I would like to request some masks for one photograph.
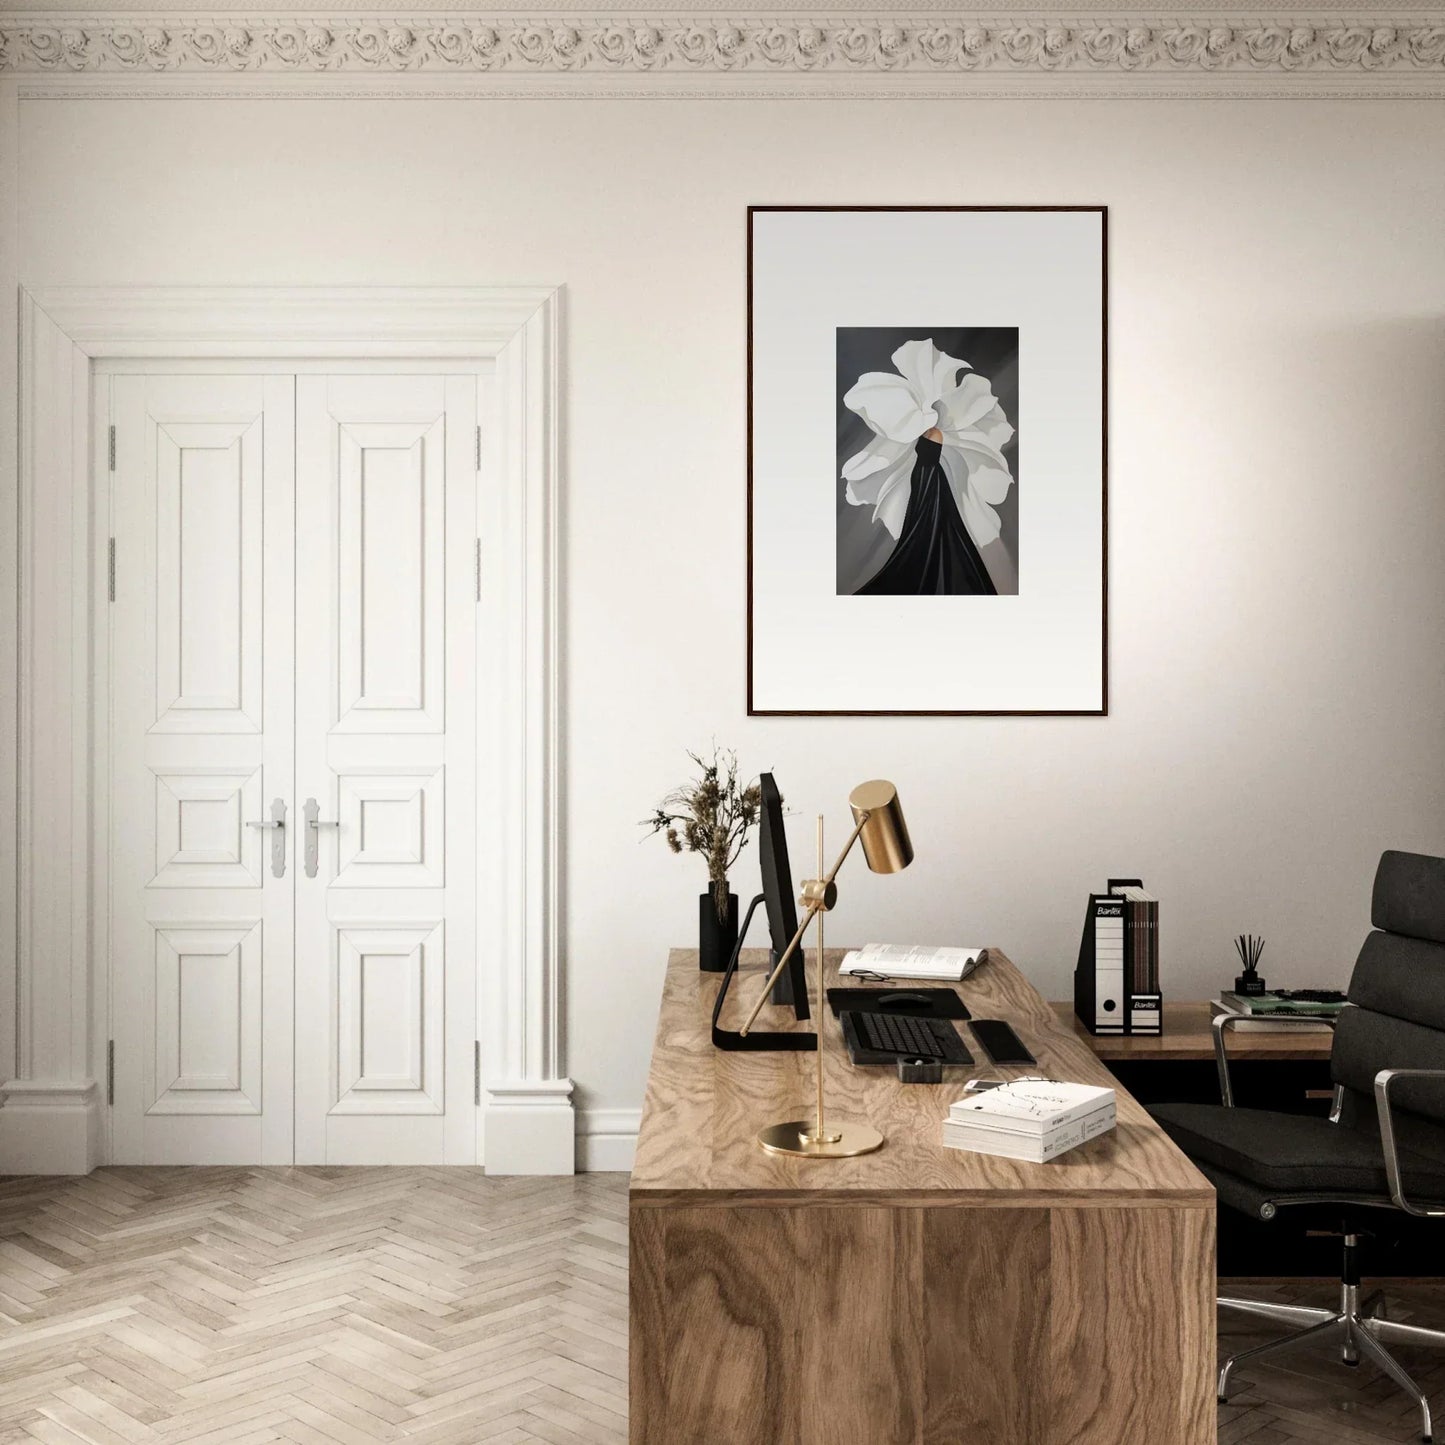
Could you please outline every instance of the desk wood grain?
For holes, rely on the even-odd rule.
[[[675,949],[669,959],[632,1180],[631,1198],[638,1206],[698,1196],[699,1203],[784,1202],[801,1195],[810,1203],[920,1200],[932,1192],[988,1208],[1071,1203],[1082,1205],[1213,1203],[1213,1189],[1134,1099],[1119,1091],[1117,1129],[1047,1166],[945,1149],[940,1146],[940,1124],[970,1078],[1042,1072],[1053,1078],[1117,1088],[1117,1080],[1000,951],[957,989],[974,1017],[1007,1019],[1039,1061],[1039,1069],[998,1070],[986,1065],[948,1070],[942,1086],[905,1085],[886,1070],[854,1068],[831,1011],[823,1034],[827,1109],[836,1117],[870,1122],[886,1136],[884,1149],[856,1160],[819,1162],[768,1155],[755,1144],[756,1132],[769,1123],[808,1116],[813,1103],[813,1053],[727,1053],[712,1047],[709,1020],[720,976],[698,972],[695,952]],[[743,1021],[765,978],[766,953],[748,950],[727,1002],[733,1028]],[[813,1031],[770,1005],[760,1016],[759,1028]],[[827,985],[835,985],[843,951],[828,951]],[[977,1059],[982,1053],[965,1028],[965,1039]]]
[[[634,1445],[789,1445],[1205,1445],[1213,1440],[1214,1191],[1127,1094],[1118,1090],[1119,1129],[1055,1162],[1035,1165],[942,1148],[940,1120],[968,1078],[989,1069],[955,1070],[945,1086],[905,1086],[885,1070],[852,1068],[830,1012],[823,1034],[828,1103],[839,1114],[874,1122],[888,1140],[880,1152],[854,1161],[794,1160],[764,1154],[753,1138],[765,1123],[806,1115],[812,1096],[812,1054],[719,1053],[708,1031],[718,977],[698,974],[695,954],[675,950],[669,961],[631,1193],[631,1438]],[[975,1017],[1007,1017],[1051,1076],[1118,1086],[1102,1065],[1001,953],[959,989]],[[751,954],[737,988],[738,1019],[763,982],[762,953]]]

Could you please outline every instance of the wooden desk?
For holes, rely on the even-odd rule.
[[[708,1028],[719,976],[698,973],[695,952],[675,950],[669,960],[630,1193],[631,1287],[631,1439],[634,1445],[899,1445],[1203,1445],[1214,1440],[1214,1190],[1127,1093],[1118,1094],[1118,1129],[1045,1166],[942,1148],[939,1124],[972,1071],[956,1070],[944,1086],[905,1086],[887,1071],[852,1067],[831,1014],[823,1035],[827,1101],[839,1116],[871,1121],[888,1140],[880,1152],[848,1161],[802,1160],[764,1154],[753,1138],[763,1124],[806,1115],[812,1096],[813,1054],[716,1052]],[[1110,1074],[1002,954],[959,988],[974,1015],[1008,1018],[1051,1075],[1113,1085]],[[750,950],[736,988],[734,1028],[761,986],[763,953]],[[759,1026],[784,1027],[782,1011],[767,1009]]]
[[[1211,1005],[1206,1001],[1165,1002],[1163,1009],[1163,1034],[1157,1037],[1094,1036],[1077,1020],[1072,1002],[1053,1002],[1052,1006],[1063,1024],[1080,1038],[1099,1058],[1109,1062],[1135,1060],[1214,1061],[1215,1055],[1211,1021]],[[1231,1060],[1276,1061],[1328,1061],[1333,1034],[1308,1030],[1260,1032],[1236,1028],[1229,1033],[1228,1049]]]

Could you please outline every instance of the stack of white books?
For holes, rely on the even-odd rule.
[[[960,982],[977,967],[984,950],[958,947],[868,944],[863,949],[847,951],[840,966],[840,975],[875,974],[890,978],[909,978],[953,982]]]
[[[942,1126],[943,1143],[948,1147],[1041,1163],[1054,1158],[1114,1128],[1116,1119],[1115,1091],[1110,1088],[1040,1080],[1020,1080],[996,1088],[970,1093],[953,1104]]]

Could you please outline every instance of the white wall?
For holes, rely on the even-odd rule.
[[[640,1103],[666,947],[694,936],[701,867],[641,838],[637,823],[712,736],[777,774],[796,810],[794,851],[806,855],[813,811],[826,808],[836,838],[852,783],[881,773],[898,781],[918,850],[916,867],[893,879],[853,873],[829,934],[834,943],[880,938],[1000,944],[1050,997],[1066,997],[1087,892],[1111,872],[1140,873],[1164,899],[1164,985],[1172,997],[1203,997],[1233,973],[1232,933],[1265,933],[1267,975],[1277,983],[1342,983],[1366,925],[1373,861],[1386,845],[1445,853],[1445,267],[1445,109],[1412,101],[38,100],[21,101],[19,278],[27,284],[567,284],[565,575],[566,960],[572,1073],[583,1109],[628,1111]],[[749,720],[744,715],[744,207],[749,203],[1107,203],[1111,209],[1111,714],[1107,719]],[[739,880],[749,892],[757,874],[750,849]]]

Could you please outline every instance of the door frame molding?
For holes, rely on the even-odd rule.
[[[0,1005],[0,1172],[84,1173],[103,1161],[102,1115],[108,1021],[103,750],[95,746],[107,728],[106,646],[94,622],[107,588],[109,519],[91,478],[103,473],[106,438],[91,417],[92,362],[129,358],[491,360],[495,368],[498,428],[493,455],[503,491],[482,585],[488,621],[499,637],[479,714],[479,852],[478,915],[498,920],[477,955],[477,1023],[486,1096],[478,1113],[478,1153],[492,1173],[568,1173],[574,1169],[575,1120],[563,1056],[559,826],[559,425],[561,288],[19,288],[18,806],[17,959],[1,958]]]

